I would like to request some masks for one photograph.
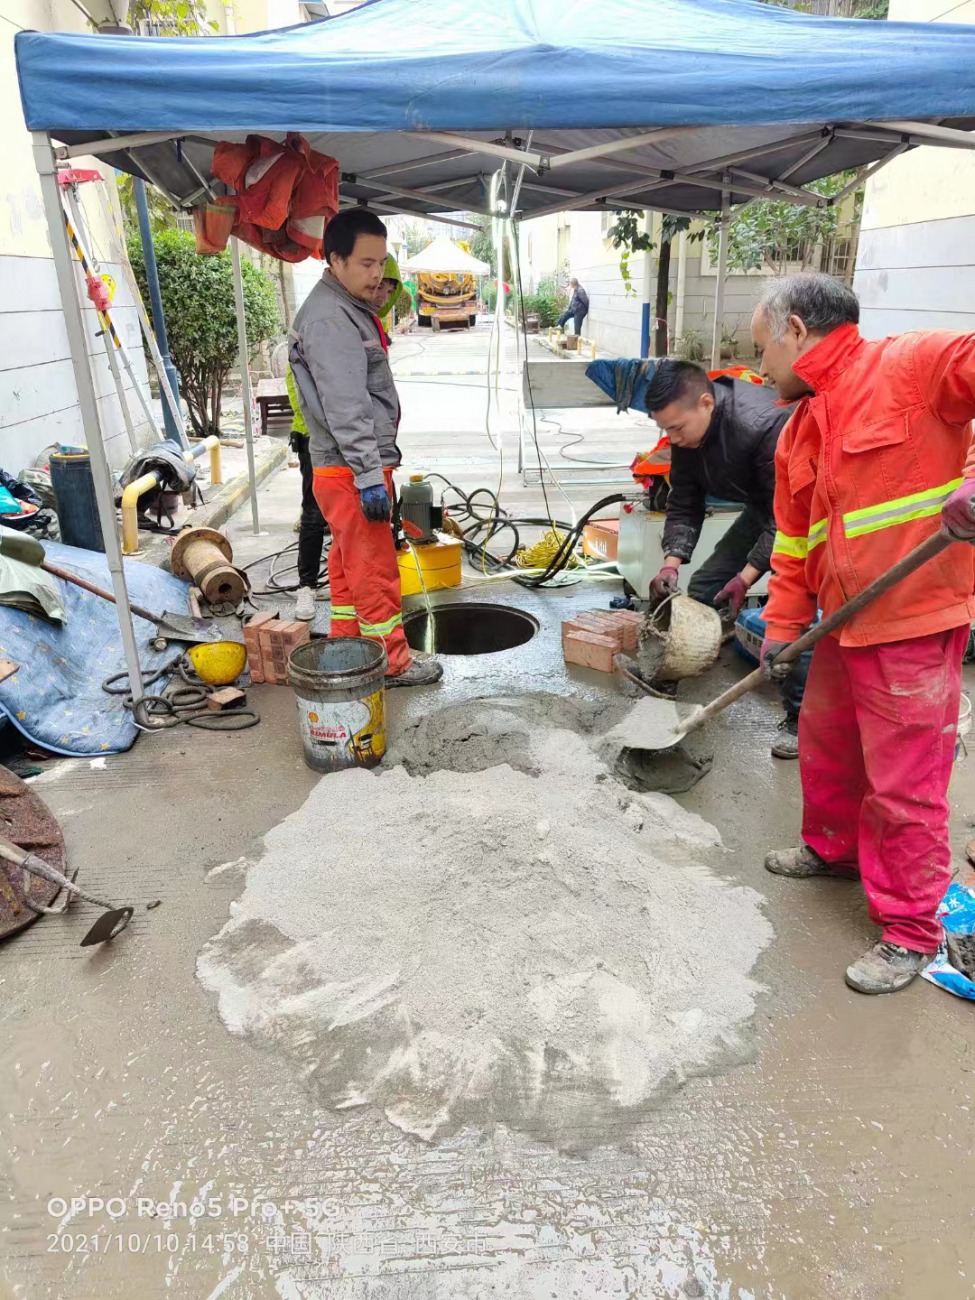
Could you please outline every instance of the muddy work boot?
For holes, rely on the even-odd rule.
[[[386,675],[385,682],[386,688],[399,687],[408,687],[433,685],[443,677],[443,665],[430,655],[419,651],[412,651],[412,663],[404,672],[394,675]]]
[[[797,759],[799,755],[798,726],[798,716],[787,715],[778,726],[776,738],[771,747],[772,756],[781,759]]]
[[[774,874],[794,878],[829,877],[847,879],[856,879],[856,872],[837,868],[825,861],[807,845],[803,844],[796,848],[774,851],[767,855],[764,863],[766,870]]]
[[[894,992],[904,988],[931,961],[931,955],[919,952],[882,940],[846,970],[845,979],[848,986],[862,993],[876,995]]]

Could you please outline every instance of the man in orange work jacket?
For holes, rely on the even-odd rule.
[[[763,369],[783,399],[800,402],[780,437],[776,453],[775,538],[762,660],[769,677],[781,675],[774,658],[813,622],[818,608],[828,616],[942,526],[960,541],[975,541],[975,479],[965,476],[975,407],[975,336],[929,330],[869,343],[858,333],[859,305],[854,292],[826,275],[802,273],[771,282],[755,312],[751,328]],[[941,927],[934,914],[950,878],[947,791],[954,754],[964,652],[975,609],[975,553],[970,545],[952,545],[821,642],[813,654],[799,727],[799,757],[803,796],[802,844],[768,856],[766,869],[782,876],[860,878],[882,940],[846,970],[846,983],[863,993],[891,993],[909,983],[940,945]]]

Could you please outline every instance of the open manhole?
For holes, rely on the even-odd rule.
[[[524,644],[533,638],[539,627],[537,620],[529,614],[507,606],[472,602],[435,605],[432,614],[433,624],[431,629],[429,612],[425,609],[415,610],[404,617],[404,632],[411,648],[441,655],[473,656],[508,650]]]

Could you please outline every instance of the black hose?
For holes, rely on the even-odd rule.
[[[611,505],[620,503],[628,499],[625,495],[617,493],[606,497],[595,503],[580,519],[576,526],[568,532],[556,554],[542,574],[533,576],[515,576],[513,580],[524,586],[534,588],[541,587],[559,572],[566,567],[573,550],[581,537],[584,527],[597,513]]]

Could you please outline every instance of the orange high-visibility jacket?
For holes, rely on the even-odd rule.
[[[975,406],[975,335],[936,331],[914,332],[876,342],[864,341],[855,325],[835,329],[800,359],[793,369],[815,393],[800,403],[782,432],[776,452],[775,535],[766,619],[768,638],[777,641],[792,641],[811,623],[818,606],[827,616],[938,529],[943,502],[965,478]],[[838,634],[842,644],[863,646],[922,636],[970,623],[975,615],[975,548],[957,543],[843,625]]]

